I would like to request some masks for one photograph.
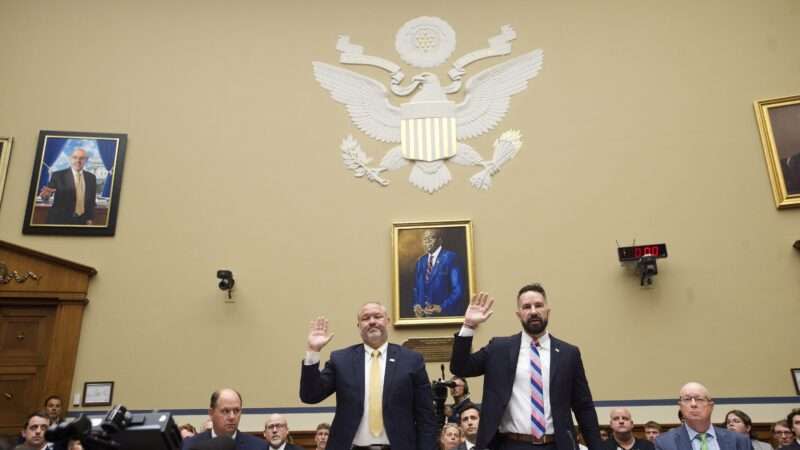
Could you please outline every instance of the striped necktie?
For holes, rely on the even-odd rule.
[[[531,404],[531,424],[532,436],[536,439],[540,439],[545,433],[543,387],[542,370],[537,340],[534,338],[531,343],[530,360]]]
[[[428,256],[426,272],[425,273],[425,282],[429,282],[431,277],[433,265],[433,256],[434,255],[430,254]]]

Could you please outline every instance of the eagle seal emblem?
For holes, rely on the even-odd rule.
[[[405,84],[406,77],[399,65],[386,59],[365,54],[363,47],[350,42],[349,36],[340,36],[337,43],[341,64],[366,65],[381,68],[389,74],[388,86],[377,80],[339,66],[317,61],[312,63],[316,79],[335,101],[344,104],[354,125],[369,137],[388,144],[398,144],[389,149],[377,166],[369,166],[371,161],[351,133],[343,139],[340,147],[345,167],[356,175],[386,187],[389,183],[382,174],[412,164],[408,182],[431,195],[446,185],[452,177],[446,163],[482,167],[469,181],[478,189],[489,190],[494,175],[519,152],[522,144],[521,133],[517,130],[507,130],[495,140],[493,157],[486,160],[471,146],[464,142],[493,130],[508,112],[512,96],[526,90],[529,81],[540,72],[543,62],[543,50],[537,49],[487,68],[464,81],[467,66],[479,60],[511,54],[511,41],[517,37],[510,25],[503,25],[498,35],[489,38],[488,47],[471,52],[457,59],[447,73],[450,82],[445,86],[437,74],[427,71],[416,74]],[[420,69],[431,69],[444,64],[456,49],[456,33],[448,23],[437,17],[417,17],[404,24],[395,35],[395,47],[403,62]],[[457,103],[448,97],[463,90],[463,100]],[[395,97],[408,100],[397,106],[391,102]]]

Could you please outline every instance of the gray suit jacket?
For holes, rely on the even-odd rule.
[[[690,440],[686,425],[681,425],[661,435],[656,439],[655,446],[656,450],[693,450]],[[749,437],[742,434],[729,431],[718,427],[713,427],[721,450],[752,450],[752,446]]]

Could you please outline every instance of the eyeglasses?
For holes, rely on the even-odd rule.
[[[778,435],[791,435],[794,433],[791,431],[779,431],[777,430],[773,432],[773,434]]]
[[[711,401],[708,397],[692,396],[679,396],[679,402],[685,404],[691,404],[693,400],[697,405],[703,405],[707,404]]]

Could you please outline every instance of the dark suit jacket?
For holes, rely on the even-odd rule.
[[[512,336],[493,338],[488,345],[477,352],[470,354],[472,338],[456,336],[449,370],[457,376],[468,377],[484,375],[484,388],[481,406],[481,417],[476,444],[479,449],[495,448],[499,424],[511,397],[521,342],[521,333]],[[578,348],[550,335],[551,346],[550,359],[549,396],[556,443],[558,450],[572,450],[576,448],[574,427],[571,411],[575,414],[583,436],[590,450],[601,450],[602,444],[599,433],[598,419]]]
[[[636,438],[634,444],[631,450],[654,450],[654,445],[649,440]],[[617,442],[612,435],[609,439],[603,442],[603,450],[616,450],[620,447]]]
[[[236,445],[236,450],[268,450],[268,445],[266,441],[245,433],[238,431],[235,441]],[[210,430],[208,430],[183,441],[181,446],[181,450],[191,450],[193,446],[204,441],[208,441],[212,439]]]
[[[794,439],[789,445],[782,447],[779,448],[782,450],[800,450],[800,443],[798,443],[797,439]]]
[[[84,170],[82,172],[84,179],[85,192],[84,201],[84,214],[78,218],[73,218],[75,207],[75,183],[71,168],[54,172],[46,187],[55,188],[54,198],[53,203],[48,212],[47,223],[52,224],[72,224],[76,223],[85,224],[87,220],[93,220],[96,206],[96,177],[92,174]]]
[[[429,257],[427,253],[418,259],[415,270],[414,305],[419,305],[424,307],[426,303],[439,305],[443,308],[441,314],[449,316],[458,315],[463,315],[466,307],[466,296],[463,264],[456,253],[442,248],[433,268],[429,281],[425,283],[425,277]]]
[[[437,435],[433,412],[431,387],[422,356],[418,353],[394,344],[388,344],[383,390],[383,422],[392,450],[435,450]],[[321,372],[318,364],[308,366],[302,364],[300,387],[300,397],[303,402],[314,404],[321,402],[332,394],[336,393],[336,411],[331,427],[326,450],[350,450],[364,411],[365,371],[364,345],[359,344],[332,352],[329,360]]]
[[[682,425],[662,434],[656,438],[655,446],[656,450],[691,450],[693,449],[686,426]],[[732,432],[722,428],[714,427],[714,431],[716,435],[719,444],[720,450],[752,450],[752,445],[749,437],[743,434]]]

